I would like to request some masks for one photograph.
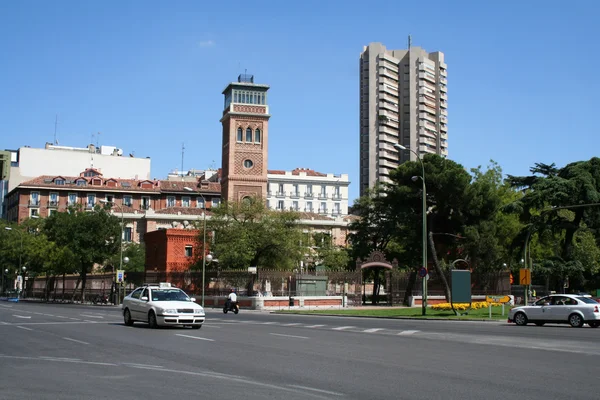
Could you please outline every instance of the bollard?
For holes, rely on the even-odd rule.
[[[489,307],[489,317],[491,320],[492,316],[492,306],[490,302]]]

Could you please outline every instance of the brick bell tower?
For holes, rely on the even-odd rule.
[[[268,122],[270,117],[267,102],[268,85],[254,84],[254,76],[244,74],[239,76],[237,82],[230,83],[223,92],[224,96],[224,110],[221,122],[223,127],[222,148],[222,176],[221,183],[223,200],[229,202],[238,202],[247,197],[254,196],[266,200],[267,194]]]

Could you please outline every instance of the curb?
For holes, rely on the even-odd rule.
[[[418,317],[398,316],[394,317],[384,316],[376,316],[354,315],[328,314],[318,313],[320,314],[315,314],[308,312],[297,312],[271,311],[270,314],[287,314],[302,315],[334,317],[368,318],[397,320],[401,319],[408,320],[417,320],[422,321],[426,320],[433,321],[455,321],[478,322],[492,322],[496,323],[501,322],[506,322],[508,315],[505,319],[473,318],[452,318],[430,317]]]

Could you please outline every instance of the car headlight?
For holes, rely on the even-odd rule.
[[[194,314],[204,314],[204,310],[201,308],[197,309],[194,309]]]
[[[166,309],[162,311],[164,312],[162,313],[167,314],[177,314],[177,310],[175,309]]]

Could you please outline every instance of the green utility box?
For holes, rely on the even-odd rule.
[[[296,275],[296,296],[326,296],[328,277],[326,276],[301,275]]]

